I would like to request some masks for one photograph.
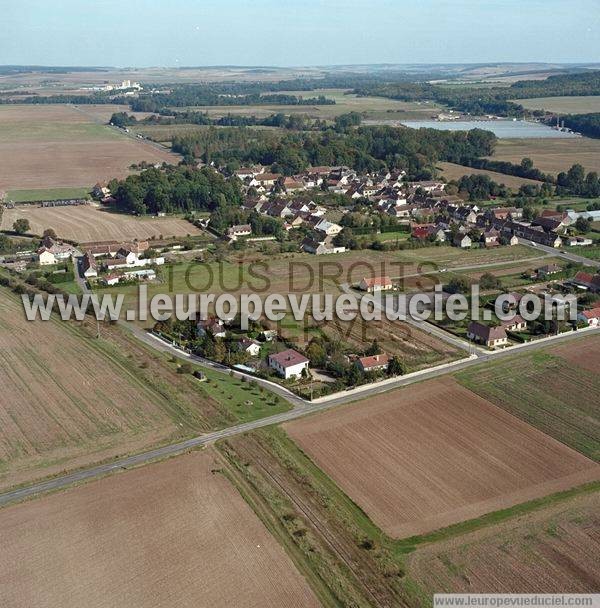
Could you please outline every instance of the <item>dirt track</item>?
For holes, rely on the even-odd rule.
[[[2,603],[13,608],[94,608],[120,606],[131,608],[228,607],[247,608],[316,607],[320,604],[289,558],[222,474],[212,471],[222,465],[212,452],[196,453],[115,476],[75,489],[0,511]]]
[[[451,377],[424,383],[351,406],[287,424],[285,428],[302,449],[354,499],[382,529],[392,536],[400,538],[424,533],[538,497],[600,478],[600,466],[503,411],[459,385]]]

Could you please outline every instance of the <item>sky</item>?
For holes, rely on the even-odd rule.
[[[57,0],[0,0],[0,64],[78,65],[127,67],[236,65],[289,66],[389,63],[600,62],[600,0],[330,0]]]

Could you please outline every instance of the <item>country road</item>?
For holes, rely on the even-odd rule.
[[[98,478],[115,471],[146,464],[155,460],[183,453],[189,450],[207,445],[219,440],[268,426],[296,419],[314,413],[428,379],[456,372],[482,362],[514,355],[526,351],[542,348],[550,343],[566,341],[580,336],[600,333],[600,327],[581,330],[558,335],[469,359],[465,359],[427,370],[357,388],[342,394],[338,394],[323,398],[317,403],[308,402],[296,396],[292,398],[287,390],[282,388],[287,394],[285,398],[292,402],[294,407],[290,411],[208,433],[183,441],[161,447],[128,457],[118,459],[112,462],[95,466],[0,494],[0,507],[41,493],[63,489],[73,484]],[[144,342],[163,352],[168,352],[179,358],[193,361],[199,365],[207,365],[206,360],[188,354],[163,342],[159,348],[146,333]]]
[[[530,241],[525,239],[519,238],[519,244],[527,246],[538,251],[542,251],[551,254],[555,257],[560,257],[573,262],[593,267],[600,268],[600,260],[595,260],[569,252],[563,249],[558,249]]]

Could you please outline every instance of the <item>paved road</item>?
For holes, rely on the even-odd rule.
[[[600,260],[595,260],[578,255],[566,250],[554,248],[540,244],[524,239],[519,238],[519,243],[530,247],[540,251],[540,250],[553,255],[555,257],[559,257],[581,264],[598,268],[600,268]]]
[[[292,402],[294,406],[290,411],[208,433],[186,440],[100,465],[0,494],[0,506],[45,492],[62,489],[76,483],[101,477],[115,471],[145,464],[155,460],[182,453],[191,449],[207,445],[219,440],[263,427],[288,421],[346,403],[358,400],[400,387],[424,380],[455,372],[487,360],[502,358],[526,351],[542,348],[550,343],[566,341],[582,335],[596,334],[600,332],[600,327],[555,336],[497,352],[491,352],[480,357],[451,363],[439,368],[417,373],[348,391],[344,394],[325,398],[318,403],[311,403],[296,397]],[[164,343],[159,349],[184,359],[191,358],[188,354]],[[207,364],[201,360],[196,362],[200,365]]]

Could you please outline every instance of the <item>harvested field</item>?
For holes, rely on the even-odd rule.
[[[542,353],[527,354],[466,370],[456,375],[459,382],[486,399],[592,459],[600,462],[600,407],[597,396],[600,392],[600,336],[592,336],[580,341],[576,341],[549,349]]]
[[[167,217],[161,218],[139,217],[115,213],[92,205],[72,207],[48,207],[44,208],[33,205],[22,205],[4,211],[0,228],[10,230],[15,220],[22,218],[29,220],[32,233],[40,235],[48,228],[53,228],[59,237],[77,242],[89,242],[94,241],[159,238],[180,237],[188,235],[198,235],[203,232],[184,219]]]
[[[117,328],[107,328],[101,340],[74,324],[54,320],[29,322],[24,318],[21,300],[2,287],[0,293],[0,465],[0,489],[115,456],[145,449],[158,443],[180,439],[206,430],[221,420],[217,403],[208,397],[191,377],[185,378],[141,352],[129,351],[125,342],[108,340],[109,332],[117,332]]]
[[[106,181],[114,177],[124,177],[130,174],[129,165],[145,160],[150,163],[163,162],[176,162],[178,157],[149,143],[134,139],[100,123],[101,119],[80,111],[72,106],[56,104],[52,105],[0,105],[0,190],[40,189],[74,187],[90,187],[99,181]]]
[[[600,171],[600,140],[583,137],[579,138],[518,139],[499,139],[492,160],[508,161],[519,164],[524,157],[531,158],[536,168],[549,173],[556,174],[562,171],[567,171],[574,163],[581,163],[587,171]]]
[[[554,347],[548,351],[552,354],[566,360],[570,364],[578,368],[582,368],[596,374],[600,374],[600,337],[596,335],[586,338],[574,343],[571,342]]]
[[[587,593],[600,591],[600,577],[597,566],[600,556],[600,540],[598,533],[600,522],[600,493],[596,491],[578,496],[517,518],[447,541],[421,547],[409,558],[407,572],[428,594],[441,593]]]
[[[600,466],[462,387],[452,377],[426,382],[376,397],[370,400],[284,425],[288,433],[313,460],[390,536],[401,538],[421,534],[600,478]]]
[[[226,478],[214,470],[224,465],[213,451],[192,454],[117,475],[74,489],[0,511],[0,528],[4,546],[0,558],[0,576],[3,602],[14,608],[36,606],[70,608],[119,606],[153,608],[171,608],[177,606],[201,606],[255,608],[288,606],[296,608],[318,607],[318,601],[289,558]]]
[[[448,180],[458,180],[465,175],[485,175],[497,183],[502,184],[512,189],[517,190],[523,185],[541,185],[539,181],[504,174],[492,171],[477,169],[447,162],[440,162],[436,164],[442,171],[442,175]]]
[[[513,101],[528,109],[535,110],[544,110],[548,112],[563,114],[580,114],[600,112],[600,96],[566,96],[562,97],[554,97],[534,98],[515,100]]]

